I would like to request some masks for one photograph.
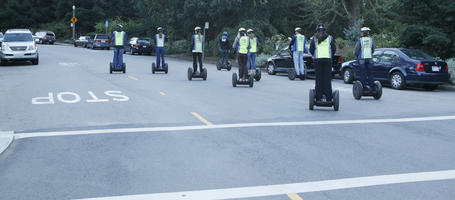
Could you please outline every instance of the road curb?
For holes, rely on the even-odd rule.
[[[8,148],[13,141],[14,137],[14,135],[13,131],[7,131],[1,132],[0,130],[0,155]]]

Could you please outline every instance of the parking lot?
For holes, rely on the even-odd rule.
[[[214,64],[206,63],[208,79],[187,81],[187,68],[192,66],[192,62],[175,58],[166,58],[169,65],[169,74],[151,74],[151,65],[155,60],[154,56],[125,55],[126,73],[108,74],[113,52],[105,50],[92,50],[64,45],[39,45],[40,61],[38,66],[23,62],[0,67],[0,131],[4,131],[0,138],[15,138],[0,157],[0,199],[79,199],[103,197],[110,200],[118,196],[122,199],[266,199],[274,200],[325,199],[455,199],[455,134],[455,87],[446,84],[431,92],[417,87],[398,91],[385,86],[382,99],[365,98],[357,101],[352,97],[352,85],[344,84],[342,80],[333,80],[333,88],[340,90],[340,111],[335,112],[330,108],[317,108],[313,111],[308,110],[308,90],[314,86],[314,79],[290,81],[285,75],[271,76],[264,72],[261,81],[255,82],[254,87],[232,87],[231,80],[232,72],[217,71]]]

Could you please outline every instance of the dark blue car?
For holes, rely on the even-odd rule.
[[[428,90],[434,90],[440,85],[449,82],[450,76],[448,72],[448,66],[446,62],[436,60],[436,59],[421,51],[417,50],[401,48],[383,48],[381,49],[376,49],[373,55],[374,66],[372,73],[375,79],[383,83],[389,84],[393,89],[403,89],[410,85],[423,87]],[[355,80],[358,80],[359,69],[359,65],[357,61],[344,62],[341,69],[343,79],[345,83],[351,83]]]

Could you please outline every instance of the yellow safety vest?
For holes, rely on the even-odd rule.
[[[304,46],[305,36],[300,34],[298,34],[296,40],[297,38],[297,46],[296,51],[301,52],[303,52],[305,47]]]
[[[164,47],[165,36],[164,33],[160,39],[159,34],[156,34],[157,47]]]
[[[325,39],[325,40],[320,43],[319,44],[317,40],[315,37],[316,54],[315,58],[319,59],[320,58],[332,58],[331,53],[331,45],[330,45],[332,38],[331,36],[330,36]]]
[[[242,36],[241,38],[240,36],[239,43],[239,47],[238,52],[241,54],[247,54],[248,52],[248,37],[246,36]]]
[[[123,30],[122,32],[115,31],[114,34],[115,32],[115,44],[113,45],[118,46],[123,46],[124,44],[124,34]]]
[[[195,34],[197,35],[192,36],[194,37],[194,41],[195,45],[194,43],[195,46],[193,51],[192,52],[200,53],[204,52],[203,51],[202,39],[203,41],[202,36],[200,38],[199,35]]]
[[[373,42],[372,38],[368,37],[362,37],[361,39],[360,37],[361,51],[361,59],[370,59],[372,58],[372,54]]]
[[[257,51],[257,39],[255,36],[252,40],[251,38],[249,39],[250,47],[249,52],[252,53],[256,53]]]

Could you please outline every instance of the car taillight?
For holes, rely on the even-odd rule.
[[[312,57],[312,61],[314,62],[314,57]]]
[[[101,42],[101,40],[95,40],[95,42]]]
[[[445,72],[448,72],[448,64],[446,64]]]
[[[421,62],[420,64],[417,64],[415,70],[416,71],[424,71],[424,66]]]
[[[106,40],[106,43],[110,43],[110,40]]]
[[[343,62],[343,58],[340,56],[338,60],[338,63],[342,63]]]
[[[135,46],[138,47],[140,45],[136,43]]]
[[[47,39],[46,35],[45,37],[44,35],[44,39]]]

